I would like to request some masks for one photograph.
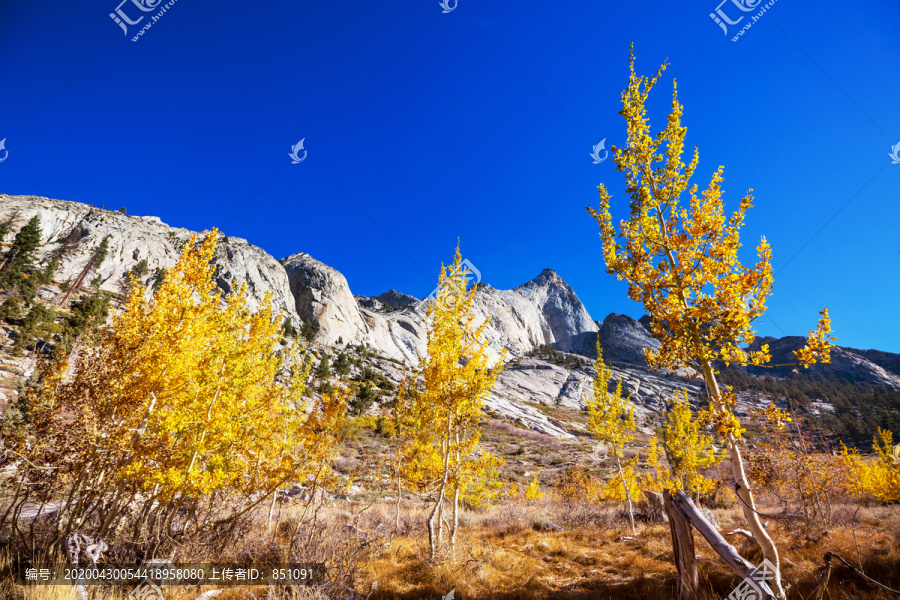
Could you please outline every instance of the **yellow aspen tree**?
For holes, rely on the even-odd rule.
[[[327,474],[348,400],[346,389],[316,400],[303,395],[309,368],[295,347],[288,350],[294,361],[287,378],[278,374],[286,366],[279,351],[281,321],[274,314],[268,294],[257,312],[248,309],[245,285],[225,295],[216,287],[212,257],[219,232],[213,231],[200,243],[193,237],[174,268],[168,269],[160,290],[148,300],[141,285],[135,286],[122,313],[114,317],[111,329],[102,333],[98,344],[67,374],[63,358],[34,404],[42,407],[45,438],[36,448],[57,465],[69,500],[59,512],[58,536],[77,530],[92,516],[98,517],[98,535],[113,531],[128,514],[135,538],[150,530],[170,536],[227,523],[244,515],[285,483]]]
[[[613,481],[614,492],[621,488],[621,494],[625,502],[632,532],[636,532],[633,510],[633,497],[637,484],[633,468],[623,466],[625,444],[634,440],[636,425],[634,415],[634,407],[630,400],[622,397],[622,380],[617,381],[614,393],[609,391],[609,383],[613,375],[602,359],[602,349],[598,339],[597,346],[597,357],[594,364],[593,395],[585,397],[589,416],[589,428],[597,440],[605,445],[609,455],[614,459],[617,473]]]
[[[473,311],[476,289],[468,286],[469,273],[463,266],[458,246],[452,265],[441,267],[438,292],[427,313],[427,343],[425,356],[420,356],[418,371],[401,385],[397,403],[401,448],[401,477],[418,493],[433,500],[433,505],[428,515],[427,526],[432,560],[447,548],[444,529],[448,530],[450,551],[454,550],[459,521],[459,503],[468,496],[476,503],[485,493],[492,496],[499,493],[500,485],[488,485],[488,480],[495,479],[501,460],[479,449],[481,409],[483,402],[493,388],[503,365],[504,354],[491,365],[484,333],[489,319],[479,325],[475,324]]]
[[[715,481],[704,476],[700,471],[720,462],[723,457],[714,449],[712,436],[705,434],[703,430],[707,420],[704,412],[696,417],[692,414],[687,392],[675,393],[672,405],[667,414],[663,437],[663,446],[670,471],[667,487],[672,490],[683,490],[696,498],[715,489]]]
[[[712,362],[763,365],[771,359],[766,345],[751,353],[743,348],[756,336],[751,323],[764,313],[772,285],[771,249],[764,237],[757,247],[757,264],[745,268],[738,258],[741,225],[754,197],[749,193],[741,199],[737,210],[726,218],[722,196],[722,166],[714,173],[707,188],[698,195],[698,185],[689,183],[700,161],[697,148],[687,166],[682,161],[687,128],[681,122],[683,107],[678,103],[675,83],[668,125],[655,136],[651,134],[646,108],[647,98],[668,65],[662,65],[654,77],[636,75],[631,52],[629,84],[622,93],[622,114],[627,126],[627,145],[611,148],[617,170],[624,173],[627,194],[631,197],[629,218],[614,225],[610,209],[612,197],[605,185],[599,185],[600,206],[587,208],[599,225],[607,273],[627,282],[630,299],[642,303],[651,320],[651,332],[660,342],[659,350],[645,350],[648,365],[654,369],[690,367],[703,377],[710,402],[710,415],[729,454],[737,493],[746,520],[767,558],[775,567],[774,593],[784,599],[777,548],[760,521],[746,476],[740,449],[742,426],[732,410],[736,398],[729,388],[719,388]],[[806,348],[794,354],[803,366],[830,360],[830,317],[823,309],[817,329],[809,335]],[[687,191],[689,197],[686,208],[680,200]]]
[[[539,477],[539,472],[534,473],[532,480],[528,484],[524,493],[524,499],[527,501],[541,501],[544,497],[544,493],[540,490]]]
[[[878,428],[878,434],[873,440],[873,447],[876,457],[873,461],[865,461],[855,449],[849,449],[844,445],[841,451],[840,459],[843,464],[846,475],[844,486],[853,491],[862,498],[874,498],[885,503],[893,503],[900,500],[900,445],[893,445],[893,435],[891,431]]]

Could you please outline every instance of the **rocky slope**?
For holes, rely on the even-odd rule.
[[[79,242],[71,257],[60,265],[55,276],[58,281],[74,280],[82,270],[94,250],[105,236],[109,236],[109,250],[107,258],[95,273],[102,279],[101,289],[118,293],[125,274],[142,260],[146,260],[150,273],[161,267],[174,267],[184,245],[194,233],[186,229],[170,227],[155,217],[131,216],[81,203],[28,196],[13,196],[0,194],[0,222],[15,217],[11,230],[16,231],[36,213],[39,217],[44,243],[41,249],[41,259],[45,261],[51,253],[59,248],[62,239],[75,229]],[[218,285],[227,291],[238,281],[247,282],[250,306],[257,309],[266,292],[272,292],[274,309],[297,320],[295,305],[286,272],[277,261],[264,251],[243,239],[231,237],[219,244],[213,261],[218,267]]]
[[[624,315],[610,314],[601,323],[594,321],[574,291],[558,274],[547,268],[530,281],[509,291],[479,285],[475,306],[476,319],[492,318],[485,334],[494,357],[506,348],[509,361],[487,406],[496,413],[529,428],[558,437],[570,437],[576,428],[546,415],[539,405],[583,408],[585,395],[590,394],[593,371],[589,363],[564,367],[529,355],[534,348],[547,345],[564,352],[593,357],[598,338],[606,359],[641,413],[661,410],[676,390],[685,389],[696,399],[701,386],[680,376],[655,373],[645,367],[643,348],[659,346],[648,332],[646,317],[638,321]],[[224,238],[216,250],[219,286],[228,291],[239,281],[247,282],[251,305],[255,307],[271,291],[275,309],[298,325],[301,319],[317,319],[320,325],[318,341],[328,347],[340,340],[346,344],[362,344],[397,362],[383,361],[377,365],[392,381],[398,381],[403,363],[414,364],[425,349],[425,318],[428,302],[392,290],[374,298],[354,297],[344,275],[303,252],[278,260],[241,238]],[[193,232],[164,224],[157,218],[126,215],[79,203],[27,196],[0,195],[0,222],[14,217],[13,232],[37,213],[44,236],[43,260],[74,230],[80,242],[75,253],[58,268],[57,281],[74,280],[103,236],[109,236],[109,256],[98,271],[104,290],[117,291],[127,271],[144,259],[151,273],[158,267],[171,267]],[[832,364],[816,367],[821,373],[900,388],[900,355],[880,351],[838,348]],[[780,362],[803,343],[800,337],[770,341],[776,362]]]
[[[838,346],[831,352],[831,363],[813,365],[806,371],[809,373],[868,383],[878,386],[889,386],[900,389],[900,355],[876,350],[861,350]],[[794,351],[804,348],[806,338],[798,336],[787,336],[778,339],[769,337],[757,339],[752,346],[755,350],[764,343],[768,344],[773,364],[783,364],[795,362]],[[793,367],[779,367],[774,369],[747,368],[748,372],[755,375],[772,374],[779,376],[787,376]]]

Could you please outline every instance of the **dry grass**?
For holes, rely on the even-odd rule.
[[[481,511],[465,511],[455,558],[434,562],[427,560],[427,540],[422,529],[426,513],[424,505],[408,503],[403,507],[399,531],[393,538],[374,533],[369,537],[345,533],[357,517],[360,531],[385,532],[394,529],[394,505],[384,501],[359,514],[361,504],[341,503],[328,507],[317,521],[324,534],[305,557],[289,550],[299,518],[298,508],[284,509],[277,527],[269,528],[263,516],[230,547],[182,546],[169,558],[175,562],[245,562],[323,560],[345,572],[352,570],[352,587],[373,600],[438,599],[455,589],[455,597],[465,600],[614,599],[626,600],[674,598],[674,574],[668,525],[643,523],[633,539],[620,511],[612,506],[571,505],[553,501],[500,505]],[[785,582],[791,585],[789,598],[804,599],[813,596],[818,583],[816,572],[826,551],[835,552],[861,568],[871,577],[893,587],[900,587],[900,507],[860,508],[850,505],[837,508],[835,524],[827,533],[810,534],[795,524],[773,521],[769,527],[783,554]],[[739,582],[698,535],[696,541],[704,600],[723,599]],[[871,600],[893,597],[872,587],[844,568],[833,573],[826,598]],[[259,598],[348,598],[348,593],[325,595],[314,589],[251,587],[231,590],[216,597],[220,600]],[[74,599],[71,587],[21,587],[6,578],[0,585],[0,597],[52,600]],[[90,587],[90,600],[124,599],[131,589]],[[191,600],[207,589],[170,587],[163,588],[165,600]],[[714,510],[723,531],[742,523],[738,509]],[[0,573],[9,573],[9,556],[0,557]],[[551,523],[565,528],[564,532],[553,532],[544,526]],[[761,558],[751,552],[746,556],[755,564]]]
[[[674,598],[674,571],[668,525],[643,523],[633,540],[619,513],[548,502],[544,504],[498,506],[482,513],[467,513],[466,527],[454,560],[435,563],[425,561],[426,539],[416,530],[394,540],[389,549],[366,565],[367,582],[378,581],[373,599],[439,598],[455,588],[457,598],[488,600],[587,599],[615,598],[625,600]],[[784,556],[784,576],[792,598],[808,598],[819,585],[815,570],[822,566],[824,552],[833,551],[856,564],[856,544],[861,548],[859,558],[866,574],[888,585],[900,587],[900,558],[894,534],[900,524],[900,509],[892,508],[861,509],[855,522],[856,542],[851,521],[840,522],[825,535],[811,536],[775,522],[769,526]],[[739,582],[698,535],[696,540],[704,599],[724,599]],[[894,597],[871,587],[847,570],[835,570],[826,597],[834,599],[873,599]],[[738,509],[714,510],[723,529],[742,523]],[[564,526],[565,532],[544,531],[540,526],[548,521]],[[760,555],[748,554],[750,561],[760,562]],[[851,506],[844,512],[852,516]]]

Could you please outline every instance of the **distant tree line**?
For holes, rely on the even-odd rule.
[[[835,434],[846,443],[869,449],[880,428],[900,434],[900,391],[886,386],[874,386],[868,383],[851,381],[821,374],[794,373],[784,378],[769,376],[753,376],[739,369],[721,367],[722,383],[733,386],[736,391],[749,392],[752,397],[784,398],[792,410],[806,413],[801,417],[809,425],[815,425]],[[820,409],[820,415],[813,417],[813,401],[827,402],[834,407],[834,414]]]

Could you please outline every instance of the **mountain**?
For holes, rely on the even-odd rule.
[[[869,383],[878,386],[888,386],[900,389],[900,355],[876,350],[862,350],[846,347],[836,346],[831,353],[831,361],[827,364],[816,364],[803,371],[810,373],[857,382]],[[764,343],[768,343],[773,365],[790,363],[796,360],[793,352],[805,347],[806,338],[798,336],[787,336],[779,339],[768,337],[755,340],[750,347],[756,351]],[[782,367],[770,368],[748,367],[747,372],[756,375],[774,375],[783,377],[788,375],[795,367]]]
[[[659,347],[649,332],[649,318],[636,319],[615,313],[596,323],[573,289],[554,270],[544,269],[533,279],[511,290],[498,290],[486,284],[478,285],[474,308],[476,321],[492,318],[485,332],[490,352],[495,358],[506,348],[509,362],[486,406],[490,413],[546,434],[567,438],[579,433],[578,428],[538,409],[536,405],[583,408],[585,395],[592,393],[593,367],[589,358],[595,356],[598,339],[606,361],[641,414],[662,410],[677,390],[686,389],[690,397],[697,400],[701,386],[687,373],[659,373],[646,368],[643,349]],[[301,320],[317,320],[320,326],[317,342],[327,350],[338,342],[367,346],[383,359],[366,362],[395,384],[400,380],[404,363],[413,365],[425,351],[425,320],[428,302],[393,290],[372,298],[355,297],[344,274],[303,252],[279,260],[241,238],[222,237],[213,261],[217,268],[217,285],[227,291],[239,282],[246,282],[251,307],[256,308],[268,292],[276,310],[299,326]],[[109,236],[109,255],[98,271],[102,289],[118,292],[128,271],[145,261],[151,276],[157,268],[173,266],[190,236],[206,234],[168,226],[157,218],[127,215],[75,202],[28,196],[0,195],[0,222],[13,218],[13,232],[35,214],[39,217],[44,238],[40,256],[45,262],[69,234],[79,241],[73,253],[58,267],[56,281],[74,280],[104,236]],[[860,350],[836,347],[831,365],[815,365],[810,371],[900,389],[900,355],[876,350]],[[803,346],[803,337],[761,338],[756,344],[768,342],[776,363],[792,360],[791,351]],[[533,354],[540,347],[554,347],[555,357]],[[778,375],[789,373],[790,369],[775,370]]]
[[[175,265],[183,247],[195,233],[183,228],[173,228],[161,222],[159,218],[131,216],[81,203],[28,196],[13,196],[0,194],[0,222],[14,217],[13,232],[36,214],[39,218],[44,244],[40,251],[42,261],[60,247],[63,239],[73,231],[78,242],[71,256],[60,264],[55,276],[58,281],[75,280],[104,236],[109,236],[109,251],[106,259],[94,274],[102,278],[101,289],[118,292],[127,272],[145,259],[150,273],[161,267],[170,267]],[[223,239],[217,247],[213,262],[218,267],[217,284],[226,291],[239,280],[247,283],[250,307],[256,309],[267,292],[272,292],[274,309],[296,320],[297,314],[286,271],[276,260],[264,251],[243,239],[231,237]],[[201,238],[207,232],[197,232]]]

